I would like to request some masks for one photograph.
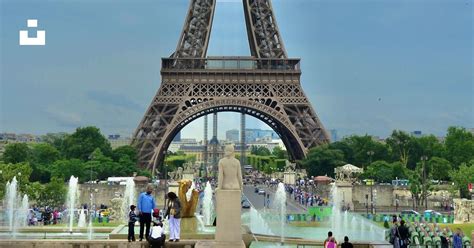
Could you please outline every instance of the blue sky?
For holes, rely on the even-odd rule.
[[[473,2],[469,0],[378,0],[345,1],[337,0],[273,0],[274,9],[289,57],[300,57],[302,62],[302,85],[326,129],[337,129],[340,136],[366,133],[383,137],[389,135],[393,129],[414,130],[443,135],[449,125],[474,127],[473,34]],[[41,134],[48,132],[73,131],[77,126],[94,125],[100,127],[105,134],[119,133],[128,136],[134,131],[160,84],[160,58],[169,56],[174,50],[182,28],[188,5],[188,0],[54,0],[46,1],[0,0],[1,21],[0,38],[1,49],[0,74],[0,132],[32,133]],[[208,54],[210,56],[237,55],[249,55],[242,4],[235,0],[218,0]],[[39,29],[46,29],[46,46],[39,47],[18,46],[18,31],[26,28],[27,18],[38,18]],[[220,117],[220,137],[224,137],[224,130],[238,127],[239,115],[224,112]],[[196,120],[183,130],[183,137],[202,138],[202,120]],[[247,127],[266,127],[262,122],[249,117]]]

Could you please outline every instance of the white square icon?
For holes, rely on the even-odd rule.
[[[28,19],[27,22],[27,27],[37,27],[38,25],[38,20],[36,19]]]
[[[20,46],[31,45],[40,46],[44,46],[46,42],[46,31],[44,30],[37,30],[36,33],[36,37],[30,37],[28,30],[20,30],[19,33],[19,42]],[[30,28],[37,28],[38,26],[38,20],[36,19],[28,19],[27,22],[27,27]]]

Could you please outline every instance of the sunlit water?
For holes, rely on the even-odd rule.
[[[212,188],[209,182],[207,182],[206,185],[204,192],[204,196],[202,202],[202,209],[203,221],[205,225],[212,225],[213,223],[214,209],[213,197],[213,193]]]
[[[124,223],[128,223],[128,214],[130,210],[130,206],[132,205],[136,205],[135,202],[136,202],[135,197],[135,183],[132,177],[128,178],[127,179],[121,208],[122,214],[122,220]]]
[[[72,233],[73,229],[75,211],[78,195],[78,178],[73,176],[71,176],[69,181],[67,197],[66,201],[66,205],[68,208],[67,216],[69,221],[69,232]]]

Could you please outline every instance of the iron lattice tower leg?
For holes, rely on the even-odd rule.
[[[242,169],[242,174],[244,171],[244,169],[243,169],[246,163],[246,149],[245,130],[246,126],[245,119],[245,113],[243,112],[241,113],[240,130],[241,130],[240,133],[241,134],[240,141],[240,161]]]
[[[219,144],[217,136],[218,123],[218,119],[217,112],[214,112],[213,115],[213,136],[211,140],[212,146],[212,160],[213,172],[216,176],[217,175],[217,171],[218,155],[218,150]]]
[[[205,176],[207,179],[209,175],[208,174],[208,117],[206,114],[204,117],[204,128],[203,147],[203,164],[205,171]]]
[[[139,165],[154,171],[162,166],[166,150],[175,134],[192,121],[202,116],[219,112],[230,111],[252,116],[266,123],[280,136],[288,151],[290,161],[304,159],[309,148],[329,142],[329,136],[301,87],[300,79],[301,75],[300,60],[288,58],[270,0],[243,0],[247,32],[252,58],[238,57],[206,57],[216,0],[191,0],[183,29],[175,52],[168,58],[162,58],[161,77],[161,85],[134,134],[133,143],[137,148]]]

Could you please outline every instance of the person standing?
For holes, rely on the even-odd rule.
[[[135,241],[135,233],[134,231],[135,223],[137,220],[137,216],[135,212],[136,206],[131,204],[129,213],[128,230],[128,241],[130,242]]]
[[[333,235],[332,231],[330,231],[328,232],[328,236],[325,240],[323,244],[324,248],[327,248],[330,242],[331,243],[332,241],[337,248],[337,243],[334,238]]]
[[[167,195],[169,200],[168,205],[165,216],[169,218],[170,242],[174,242],[172,241],[178,242],[180,238],[180,226],[181,208],[181,204],[178,197],[177,196],[174,192],[169,192]]]
[[[453,239],[453,248],[461,248],[463,247],[462,240],[462,233],[461,229],[458,228],[456,231],[456,232],[453,236],[452,241]]]
[[[396,215],[393,215],[392,218],[392,226],[390,229],[390,237],[389,241],[393,246],[393,248],[400,248],[400,240],[398,230],[398,219]]]
[[[402,248],[406,248],[408,247],[410,243],[409,236],[409,230],[407,226],[405,226],[405,222],[406,221],[402,220],[400,221],[400,225],[397,230],[400,241],[400,247]]]
[[[144,227],[146,226],[145,238],[147,238],[150,232],[150,226],[152,218],[153,209],[155,208],[155,200],[153,196],[151,195],[152,191],[152,187],[153,186],[149,185],[146,188],[146,192],[142,192],[139,197],[138,202],[138,207],[140,223],[140,230],[139,237],[141,242],[143,239]]]
[[[344,238],[344,243],[341,244],[341,248],[353,248],[353,244],[349,242],[349,239],[346,235]]]

